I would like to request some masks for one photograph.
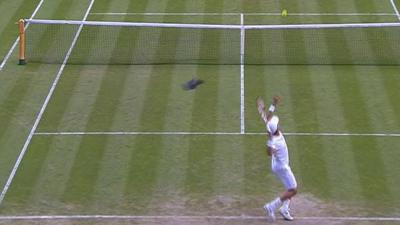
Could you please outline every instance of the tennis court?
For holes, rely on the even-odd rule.
[[[8,44],[0,48],[3,65],[0,72],[0,135],[0,182],[2,189],[0,205],[0,224],[266,224],[262,205],[284,190],[270,171],[270,163],[264,149],[265,129],[258,116],[254,100],[260,95],[269,100],[275,93],[284,97],[278,111],[289,147],[291,166],[300,186],[299,196],[294,200],[293,213],[297,218],[296,224],[399,224],[400,199],[397,195],[400,179],[397,150],[400,145],[400,106],[397,100],[400,93],[400,80],[396,46],[390,43],[400,39],[399,27],[386,28],[380,32],[368,30],[355,36],[349,31],[338,30],[322,32],[294,31],[280,42],[267,38],[268,32],[246,31],[246,40],[240,30],[213,30],[189,32],[177,29],[173,33],[156,27],[150,32],[132,33],[121,27],[109,29],[83,27],[48,29],[34,41],[38,60],[19,67],[17,48],[5,59],[16,37],[16,26],[11,24],[22,17],[40,19],[88,21],[245,25],[373,23],[398,23],[400,2],[391,0],[335,1],[217,1],[149,0],[145,1],[107,0],[70,1],[60,0],[0,2],[0,12],[13,12],[14,21],[0,26],[0,36]],[[129,63],[131,59],[141,57],[124,50],[131,41],[133,46],[145,45],[146,54],[155,59],[169,60],[167,63]],[[267,49],[278,49],[280,44],[283,49],[294,49],[296,54],[284,53],[283,60],[297,59],[296,63],[264,63],[275,59],[265,57]],[[182,84],[193,78],[201,79],[206,82],[193,91],[182,90]],[[189,62],[180,63],[186,50],[196,57]],[[371,63],[357,63],[357,55],[367,56]],[[347,63],[329,63],[341,58],[347,51]],[[322,63],[313,63],[315,52],[320,53]],[[192,49],[185,48],[188,41],[199,43]],[[363,38],[372,36],[378,41],[362,42]],[[35,31],[37,24],[31,24],[26,33]],[[224,63],[227,54],[236,63]],[[210,55],[216,59],[211,63],[203,58]],[[376,33],[385,33],[382,43]],[[282,9],[287,9],[288,16],[281,16]],[[167,47],[161,43],[172,38]],[[247,52],[242,60],[241,51]]]

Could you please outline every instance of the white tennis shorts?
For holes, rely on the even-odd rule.
[[[287,190],[292,189],[296,189],[297,187],[297,183],[293,173],[290,167],[288,166],[283,166],[285,167],[278,168],[273,170],[274,174],[279,178],[284,185],[286,189]]]

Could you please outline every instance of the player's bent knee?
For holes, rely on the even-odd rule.
[[[286,190],[292,194],[292,196],[293,196],[297,194],[297,188],[293,188]]]

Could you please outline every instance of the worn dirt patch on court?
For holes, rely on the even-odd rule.
[[[292,213],[297,219],[291,222],[285,221],[277,213],[277,221],[273,222],[268,221],[262,208],[263,197],[257,196],[249,197],[222,195],[218,195],[208,200],[193,198],[177,198],[161,201],[154,205],[154,211],[149,209],[148,217],[142,218],[120,219],[122,218],[96,219],[71,219],[37,220],[33,221],[25,220],[6,220],[0,221],[0,225],[7,224],[26,225],[34,225],[38,224],[45,225],[90,225],[94,224],[121,225],[129,224],[154,225],[239,225],[250,224],[254,225],[269,224],[313,225],[348,225],[352,224],[367,225],[373,225],[396,224],[399,222],[383,221],[356,221],[327,219],[323,217],[344,217],[350,213],[363,212],[362,208],[357,208],[345,206],[335,203],[327,203],[309,194],[301,194],[295,197],[292,203]],[[352,214],[352,216],[357,216],[357,214]]]

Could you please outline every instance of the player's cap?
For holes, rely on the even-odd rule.
[[[267,122],[267,129],[270,134],[274,134],[277,130],[278,129],[279,117],[275,115]]]

